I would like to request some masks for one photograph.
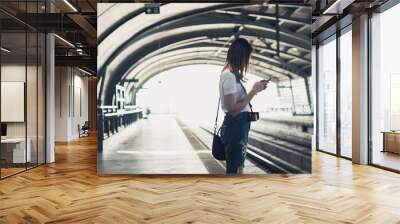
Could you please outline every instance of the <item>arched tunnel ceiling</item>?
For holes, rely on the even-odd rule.
[[[187,48],[166,52],[165,53],[152,56],[148,59],[147,58],[141,62],[130,71],[126,77],[126,79],[130,79],[134,78],[140,80],[135,86],[141,87],[144,82],[153,76],[158,74],[157,73],[149,72],[155,69],[163,71],[164,67],[169,67],[170,65],[191,59],[205,60],[206,64],[210,64],[214,61],[218,61],[223,65],[225,61],[225,57],[221,56],[227,53],[228,48],[223,48],[221,54],[214,54],[221,48],[213,47],[201,46],[203,47],[197,47],[195,52],[191,49]],[[299,75],[287,68],[281,68],[279,63],[273,60],[260,54],[254,53],[251,60],[249,73],[250,72],[261,77],[280,77],[282,76],[294,78]]]
[[[197,40],[192,42],[196,42],[190,46],[184,43],[184,47],[180,46],[170,49],[160,49],[139,60],[135,65],[133,65],[123,78],[129,79],[134,78],[141,80],[142,77],[151,74],[144,72],[146,67],[161,67],[165,65],[164,59],[169,59],[168,64],[178,62],[181,60],[186,60],[186,56],[199,57],[206,59],[213,60],[225,61],[225,55],[228,49],[220,43],[216,43],[200,41],[200,44]],[[262,53],[256,48],[255,52],[252,55],[250,71],[251,72],[262,77],[268,74],[275,77],[282,77],[282,76],[294,78],[299,75],[303,76],[307,76],[306,72],[296,66],[290,64],[286,65],[280,60],[273,57],[273,55],[269,57]],[[253,69],[255,65],[258,65],[266,70],[262,73],[257,74]],[[219,50],[221,54],[216,54]],[[196,50],[192,51],[194,47]]]
[[[189,56],[182,58],[178,61],[172,60],[167,59],[162,61],[162,66],[157,66],[144,69],[142,73],[148,74],[144,76],[139,78],[139,83],[131,84],[127,87],[132,87],[133,84],[138,89],[142,88],[145,83],[153,77],[159,74],[168,70],[183,66],[190,65],[208,64],[213,65],[223,66],[226,62],[222,58],[216,59],[218,58],[212,59],[205,57],[198,57],[190,55]],[[257,65],[252,65],[252,69],[251,73],[260,76],[263,74],[268,73],[268,71],[265,71],[265,68]],[[130,89],[132,88],[127,88]]]
[[[99,99],[102,104],[110,104],[110,96],[115,85],[123,79],[138,79],[139,83],[129,85],[139,87],[152,77],[162,71],[184,65],[205,63],[223,65],[229,43],[238,36],[247,38],[252,44],[255,50],[252,54],[250,72],[262,77],[272,76],[276,79],[310,76],[311,45],[310,38],[311,8],[307,6],[286,5],[279,5],[279,58],[277,54],[275,5],[214,3],[200,4],[163,4],[160,9],[161,15],[148,15],[143,12],[144,4],[135,3],[131,11],[124,9],[122,14],[117,13],[124,6],[107,4],[99,12],[99,31],[98,36],[102,37],[99,43],[98,74],[99,78]],[[102,21],[108,21],[102,29]]]

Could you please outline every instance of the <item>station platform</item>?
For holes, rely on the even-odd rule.
[[[103,143],[103,152],[98,154],[98,172],[101,174],[225,174],[225,166],[224,162],[218,161],[212,157],[210,148],[212,136],[205,132],[199,127],[190,126],[182,120],[174,115],[152,115],[145,119],[140,120],[107,139]],[[246,159],[244,173],[251,174],[264,174],[267,172],[250,161]]]

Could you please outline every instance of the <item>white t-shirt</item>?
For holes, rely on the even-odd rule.
[[[223,72],[220,76],[219,87],[219,91],[221,99],[221,107],[224,112],[228,112],[226,105],[224,101],[224,95],[235,93],[236,101],[238,101],[242,99],[246,96],[246,94],[240,84],[240,83],[236,82],[236,78],[234,74],[231,72]],[[241,112],[245,112],[250,111],[250,108],[248,104],[241,110]]]

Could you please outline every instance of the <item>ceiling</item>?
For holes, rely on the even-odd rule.
[[[145,82],[162,71],[187,64],[204,64],[224,65],[227,49],[232,41],[238,37],[243,37],[249,40],[255,49],[250,60],[250,72],[261,77],[273,77],[275,81],[282,79],[305,77],[309,76],[311,72],[311,43],[310,39],[311,19],[311,7],[306,5],[280,4],[276,15],[276,4],[201,3],[162,4],[160,8],[161,13],[154,15],[144,14],[145,7],[144,3],[126,4],[105,3],[98,5],[98,55],[97,65],[100,93],[112,92],[115,84],[125,80],[137,80],[136,84],[132,83],[127,87],[139,89]],[[106,94],[103,100],[108,101]],[[279,33],[275,30],[279,26]]]
[[[97,17],[97,0],[47,0],[47,5],[45,0],[0,0],[0,19],[2,31],[6,39],[12,35],[16,38],[2,43],[13,51],[7,56],[14,56],[15,59],[19,55],[25,55],[24,49],[25,45],[24,41],[20,42],[20,38],[25,39],[25,31],[28,30],[28,42],[33,38],[29,33],[44,32],[52,32],[56,33],[55,43],[56,65],[63,65],[78,66],[96,75],[96,54],[97,44],[96,37]],[[30,52],[33,45],[28,43],[28,53]]]
[[[47,6],[44,0],[0,0],[0,21],[5,40],[11,48],[15,48],[14,54],[27,54],[23,50],[24,41],[18,35],[27,28],[32,31],[47,32],[55,32],[60,38],[56,37],[56,65],[80,66],[94,74],[98,73],[100,90],[105,93],[110,92],[115,84],[132,79],[138,82],[128,84],[130,88],[139,87],[150,78],[162,71],[184,65],[204,63],[219,65],[223,65],[227,48],[232,40],[240,36],[249,40],[255,48],[251,61],[251,72],[262,77],[272,76],[275,81],[298,77],[306,77],[310,75],[310,66],[311,32],[313,40],[317,36],[330,35],[326,31],[338,20],[349,14],[355,14],[382,4],[388,0],[295,0],[246,1],[236,0],[208,3],[198,0],[194,3],[161,3],[161,15],[145,15],[145,3],[134,3],[130,0],[123,1],[103,0],[47,0]],[[340,1],[342,13],[335,16],[321,15],[336,2]],[[28,54],[34,51],[34,43],[28,43]],[[275,3],[279,3],[278,20],[276,13]],[[102,101],[108,101],[107,96],[100,96]],[[124,5],[116,2],[131,2]],[[279,34],[275,31],[279,28]]]

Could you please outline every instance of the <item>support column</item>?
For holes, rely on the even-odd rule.
[[[54,142],[55,128],[55,45],[54,34],[48,33],[46,36],[46,163],[50,163],[55,162],[55,146]],[[46,3],[46,12],[54,12],[54,7],[49,0]]]
[[[316,61],[317,59],[316,55],[317,53],[317,49],[315,45],[312,45],[312,62],[311,89],[311,96],[313,100],[310,99],[310,105],[312,105],[311,111],[312,109],[313,113],[313,120],[314,126],[313,130],[312,143],[312,150],[316,150],[317,148],[317,143],[316,145],[317,139],[316,140],[317,134],[317,107],[317,80],[317,76],[316,78],[317,72],[317,66],[316,66],[318,62]]]
[[[55,147],[54,143],[55,127],[55,56],[55,52],[54,34],[46,34],[46,59],[47,63],[46,68],[46,116],[47,114],[46,121],[46,163],[51,163],[55,161]]]
[[[362,15],[354,19],[353,18],[352,31],[352,96],[353,94],[352,105],[352,162],[359,164],[368,164],[368,15]]]

